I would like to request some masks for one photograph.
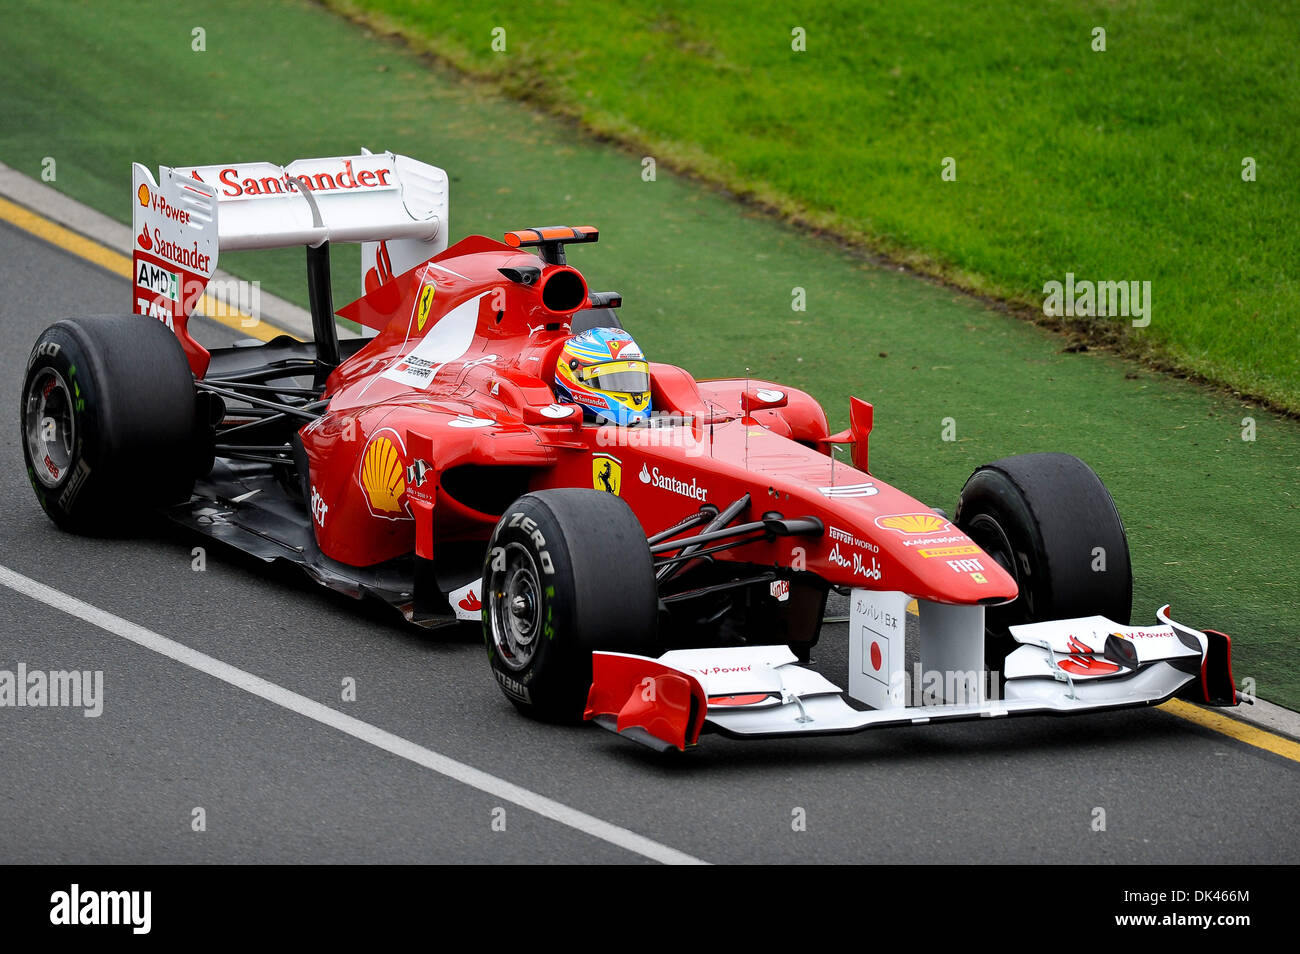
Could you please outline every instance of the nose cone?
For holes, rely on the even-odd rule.
[[[881,494],[837,501],[840,507],[861,511],[856,521],[860,529],[856,537],[870,539],[879,549],[883,583],[921,598],[943,603],[994,604],[1016,599],[1018,592],[1016,581],[1008,571],[948,519],[911,501],[913,507],[880,514],[880,500],[887,492]],[[844,553],[850,553],[848,545],[841,548]],[[831,561],[839,564],[832,552]]]
[[[873,522],[878,531],[883,531],[877,538],[881,544],[915,580],[915,594],[943,602],[972,603],[1000,603],[1016,598],[1019,588],[1010,573],[957,527],[940,515],[927,511],[879,516]]]

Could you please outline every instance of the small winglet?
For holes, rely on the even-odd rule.
[[[504,234],[504,243],[515,248],[536,247],[540,248],[540,256],[548,264],[566,265],[564,246],[568,244],[597,242],[600,235],[597,228],[590,226],[569,227],[551,226],[510,231]]]
[[[681,750],[697,743],[707,712],[708,700],[700,681],[687,672],[646,657],[628,654],[596,652],[592,656],[593,678],[584,718],[656,749],[674,748]]]

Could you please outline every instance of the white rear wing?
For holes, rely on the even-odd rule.
[[[363,291],[372,290],[447,248],[449,201],[447,173],[440,168],[391,152],[375,154],[365,150],[354,156],[301,159],[282,167],[269,162],[160,167],[157,180],[143,164],[133,164],[135,259],[134,311],[160,318],[175,330],[188,352],[192,350],[184,325],[215,271],[220,251],[303,246],[317,250],[326,242],[361,242]]]
[[[174,171],[213,187],[218,205],[218,237],[220,248],[231,250],[268,248],[299,245],[317,246],[322,242],[369,242],[413,240],[437,246],[428,257],[445,248],[448,211],[448,177],[442,169],[393,153],[373,154],[365,152],[355,156],[296,160],[283,168],[268,162],[178,167]]]
[[[136,193],[142,184],[170,199],[170,183],[191,185],[189,196],[215,199],[219,249],[236,250],[319,245],[323,242],[378,242],[388,240],[414,240],[438,247],[431,255],[445,248],[449,205],[447,175],[442,169],[393,153],[372,154],[364,150],[360,155],[299,160],[282,167],[269,162],[160,167],[157,181],[144,165],[134,164]],[[140,225],[140,210],[151,208],[143,199],[137,208],[136,225]]]

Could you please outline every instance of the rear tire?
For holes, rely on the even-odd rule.
[[[540,491],[517,498],[495,527],[485,564],[482,586],[484,631],[490,665],[500,689],[521,712],[548,722],[580,722],[592,680],[591,652],[598,650],[653,654],[657,639],[658,595],[652,559],[643,529],[626,503],[615,495],[593,490],[572,488]]]
[[[1113,499],[1097,475],[1082,460],[1066,454],[1044,453],[1008,457],[976,469],[961,492],[954,522],[1015,578],[1020,592],[1014,602],[986,609],[986,656],[990,665],[999,665],[1015,644],[1009,633],[1010,625],[1099,614],[1125,626],[1130,621],[1132,596],[1132,571],[1125,530]]]
[[[33,348],[24,380],[20,409],[21,439],[29,480],[43,509],[58,526],[74,532],[93,533],[120,529],[146,510],[183,501],[189,497],[195,479],[196,413],[195,391],[189,365],[175,336],[157,319],[135,315],[82,317],[60,321],[44,331]]]

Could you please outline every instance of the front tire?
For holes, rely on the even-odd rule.
[[[520,497],[509,507],[494,530],[483,572],[483,623],[490,666],[500,689],[521,712],[548,722],[580,722],[592,680],[591,653],[597,650],[652,654],[657,640],[657,590],[652,559],[644,532],[626,502],[614,495],[592,490],[571,488],[540,491]]]
[[[21,399],[21,440],[29,480],[43,509],[58,526],[74,532],[89,533],[116,530],[147,509],[188,500],[195,477],[196,397],[189,365],[175,336],[156,319],[135,315],[86,317],[63,320],[47,328],[37,340],[28,363]]]
[[[1020,591],[1015,601],[986,609],[986,654],[990,665],[1000,665],[1007,652],[1016,647],[1008,631],[1011,625],[1099,614],[1126,626],[1131,616],[1132,571],[1125,529],[1112,497],[1096,474],[1081,459],[1061,453],[1041,453],[1008,457],[976,469],[963,488],[955,517],[957,525],[1015,578]]]

